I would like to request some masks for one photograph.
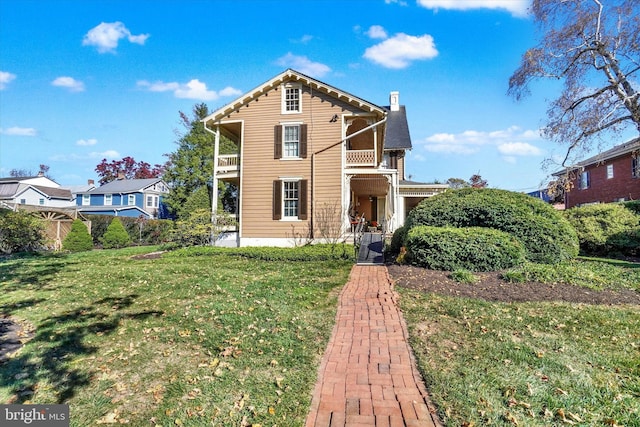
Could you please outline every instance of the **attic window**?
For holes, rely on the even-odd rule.
[[[302,89],[300,84],[287,83],[283,86],[282,97],[282,114],[301,113],[301,97]]]

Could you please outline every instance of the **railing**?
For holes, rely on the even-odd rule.
[[[346,164],[348,167],[361,166],[376,166],[375,160],[375,150],[346,150]]]
[[[236,153],[231,155],[218,155],[218,172],[221,173],[235,172],[239,171],[239,157]]]
[[[362,238],[366,224],[366,221],[363,215],[359,220],[360,221],[356,224],[353,236],[354,236],[354,243],[355,255],[357,259]]]

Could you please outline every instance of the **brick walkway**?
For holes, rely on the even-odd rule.
[[[412,353],[406,340],[406,326],[395,303],[396,299],[386,267],[355,265],[352,270],[349,280],[341,292],[334,330],[321,364],[318,381],[315,388],[310,411],[305,427],[368,426],[414,426],[427,427],[440,425],[429,401],[424,385],[414,365]]]

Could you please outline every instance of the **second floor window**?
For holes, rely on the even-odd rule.
[[[39,201],[39,205],[43,205],[45,204],[45,200],[44,198],[40,198]]]
[[[614,176],[614,169],[612,164],[608,165],[607,166],[607,170],[606,168],[607,174],[607,179],[612,179]]]
[[[286,125],[283,127],[284,131],[283,151],[284,157],[299,157],[299,142],[300,128],[298,125],[290,126]]]
[[[112,205],[112,194],[105,194],[104,197],[104,205],[108,206],[111,205]]]
[[[82,197],[82,204],[83,206],[87,206],[90,205],[90,195],[88,194],[83,194]]]
[[[275,126],[274,147],[274,159],[281,159],[286,158],[291,159],[307,158],[307,130],[308,126],[306,124],[292,123],[286,123]]]
[[[128,196],[128,205],[135,205],[135,195],[131,194],[129,195]]]

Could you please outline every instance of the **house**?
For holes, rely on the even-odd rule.
[[[158,218],[161,210],[163,196],[169,192],[168,186],[161,178],[141,179],[126,179],[120,178],[96,188],[78,192],[76,199],[77,210],[84,214],[96,214],[133,217]]]
[[[567,170],[555,173],[554,176],[567,176],[570,181],[569,190],[565,194],[565,205],[567,209],[576,206],[597,203],[606,203],[640,199],[640,138],[636,138],[578,163]]]
[[[68,189],[62,188],[59,184],[40,173],[38,176],[28,177],[16,177],[0,178],[0,202],[6,207],[13,208],[18,205],[38,206],[43,207],[62,208],[74,206],[74,200],[71,191]]]
[[[391,233],[403,224],[408,211],[421,200],[445,190],[447,185],[430,185],[405,180],[405,152],[412,148],[405,107],[399,103],[399,92],[390,92],[389,106],[380,106],[293,70],[288,69],[202,119],[206,130],[215,135],[213,188],[217,190],[219,180],[234,184],[237,189],[237,229],[232,233],[223,233],[227,240],[215,243],[236,246],[291,246],[295,236],[302,235],[318,241],[350,232],[354,219],[364,217],[372,227],[380,227]],[[232,141],[236,148],[234,153],[220,153],[221,138]],[[214,219],[218,215],[214,204]]]

